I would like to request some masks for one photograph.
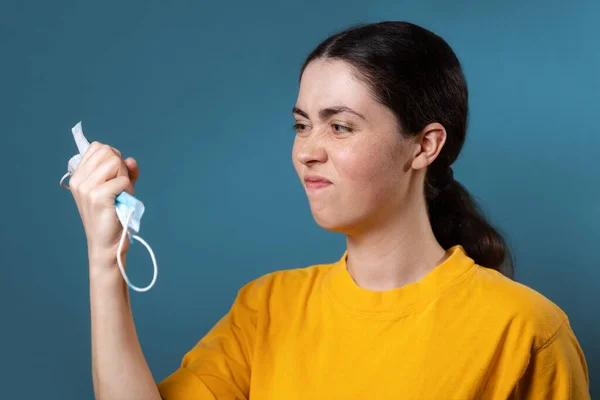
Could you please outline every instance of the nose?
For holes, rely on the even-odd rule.
[[[309,135],[308,137],[299,139],[297,143],[298,147],[297,156],[298,161],[307,166],[317,163],[325,163],[327,160],[327,153],[326,149],[318,135]]]

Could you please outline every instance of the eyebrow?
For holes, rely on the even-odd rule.
[[[344,106],[336,106],[332,107],[326,108],[319,111],[319,117],[322,121],[334,115],[345,112],[353,114],[365,120],[367,119],[361,114],[348,107]],[[308,114],[304,111],[298,108],[299,107],[294,107],[292,111],[293,114],[297,114],[305,118],[309,119]]]

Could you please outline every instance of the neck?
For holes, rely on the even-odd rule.
[[[383,291],[401,287],[421,279],[447,258],[446,251],[439,244],[435,238],[427,215],[425,199],[414,201],[399,214],[394,216],[385,218],[385,222],[377,224],[367,231],[347,235],[346,239],[348,252],[347,268],[357,285],[366,289],[377,291]]]

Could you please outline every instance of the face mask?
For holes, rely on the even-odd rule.
[[[153,252],[151,248],[142,238],[137,235],[140,229],[141,219],[145,209],[143,203],[126,192],[122,192],[115,198],[115,209],[119,220],[123,227],[123,231],[117,252],[117,259],[120,271],[125,281],[130,288],[139,292],[144,292],[149,290],[154,284],[157,278],[157,263]],[[122,249],[126,239],[129,234],[131,243],[133,243],[133,239],[137,240],[146,247],[151,257],[154,269],[153,278],[150,284],[146,287],[140,288],[131,284],[125,272],[120,255],[122,254]],[[81,121],[72,128],[73,134],[79,153],[70,159],[67,166],[68,172],[64,175],[60,181],[60,186],[70,191],[68,186],[64,185],[63,181],[74,173],[85,151],[89,148],[89,143],[82,132]]]

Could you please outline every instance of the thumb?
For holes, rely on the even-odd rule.
[[[129,174],[129,178],[132,183],[134,186],[139,176],[139,168],[137,164],[137,161],[132,157],[130,157],[124,160],[124,161],[128,169]]]

